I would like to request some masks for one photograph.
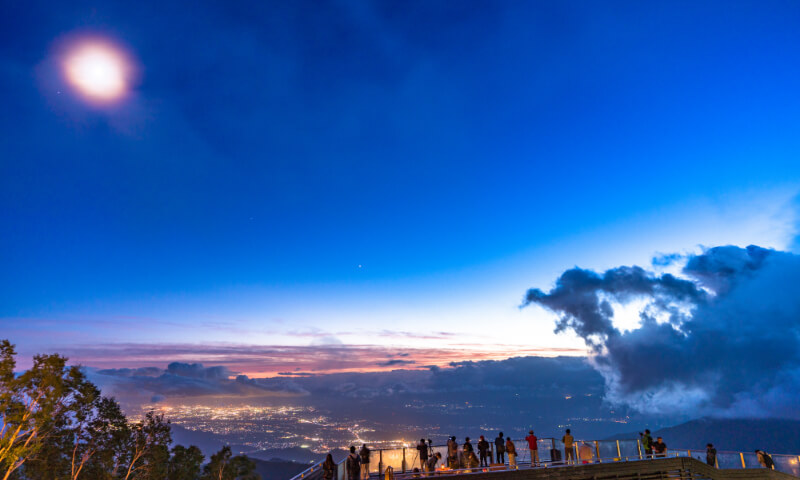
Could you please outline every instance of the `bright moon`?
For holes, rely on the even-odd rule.
[[[65,64],[66,74],[69,81],[89,98],[101,101],[110,101],[121,97],[125,91],[127,86],[126,72],[127,68],[123,55],[109,46],[100,44],[84,44],[68,54]]]

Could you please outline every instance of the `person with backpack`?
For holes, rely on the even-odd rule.
[[[714,467],[716,466],[716,460],[717,450],[713,446],[713,444],[709,443],[707,445],[706,457],[706,461],[707,465]]]
[[[769,454],[761,450],[755,450],[759,463],[765,468],[774,469],[774,462]]]
[[[526,438],[529,447],[530,453],[530,458],[531,466],[539,466],[538,440],[534,433],[534,431],[530,429],[529,434]]]
[[[506,453],[508,454],[509,464],[510,467],[516,468],[517,464],[516,460],[517,454],[516,450],[515,445],[510,437],[507,437],[505,447]]]
[[[370,450],[366,445],[367,444],[362,444],[362,447],[359,452],[359,456],[361,461],[361,477],[363,480],[367,480],[369,477]]]
[[[640,433],[641,441],[641,445],[643,449],[646,456],[652,456],[653,452],[652,447],[653,443],[653,439],[650,433],[650,429],[645,429],[644,434]]]
[[[348,480],[360,480],[361,461],[360,456],[356,454],[356,450],[355,446],[350,446],[350,453],[347,458],[345,464],[346,472]]]
[[[332,480],[336,472],[337,466],[333,459],[332,455],[329,453],[326,458],[322,465],[323,472],[322,476],[324,480]]]
[[[565,463],[569,464],[571,463],[575,463],[574,438],[571,434],[570,429],[566,429],[565,434],[562,438],[562,442],[564,443],[565,455]]]
[[[417,445],[416,448],[418,452],[420,463],[423,473],[427,468],[427,461],[429,456],[428,453],[428,447],[426,443],[424,438],[422,438]]]
[[[503,432],[499,432],[498,437],[494,440],[495,445],[496,459],[499,464],[505,464],[505,441],[504,437]]]
[[[489,442],[485,440],[485,436],[481,435],[477,447],[479,452],[480,462],[480,467],[488,466],[491,460],[490,451],[489,453],[490,446]]]

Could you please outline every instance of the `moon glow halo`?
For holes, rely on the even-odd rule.
[[[123,54],[112,46],[98,42],[87,42],[77,46],[68,53],[64,62],[64,67],[67,80],[82,94],[90,100],[101,102],[111,102],[121,98],[128,89],[128,74],[130,69]]]

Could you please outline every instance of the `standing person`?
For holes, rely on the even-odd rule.
[[[458,445],[456,441],[456,437],[452,436],[448,441],[447,445],[448,449],[448,467],[452,469],[458,469]]]
[[[488,466],[491,460],[489,450],[490,446],[489,442],[485,440],[485,436],[481,435],[477,447],[479,452],[480,460],[480,466]]]
[[[331,454],[329,453],[326,458],[322,465],[323,473],[323,480],[332,480],[334,476],[337,467],[333,459]]]
[[[498,437],[494,440],[495,445],[496,457],[497,463],[501,464],[505,464],[505,455],[504,457],[505,449],[505,441],[503,437],[503,432],[499,432]]]
[[[771,456],[767,453],[761,450],[755,450],[756,455],[759,462],[763,467],[767,468],[772,469],[774,464]]]
[[[360,449],[359,454],[361,462],[361,478],[365,480],[369,478],[370,449],[365,445],[367,444],[362,444],[362,448]]]
[[[574,438],[571,434],[570,429],[566,429],[565,434],[562,438],[562,442],[564,443],[565,455],[565,463],[575,463],[574,446]]]
[[[517,456],[514,442],[508,436],[505,445],[505,449],[508,454],[509,462],[509,467],[517,467],[516,456]]]
[[[428,447],[423,437],[419,442],[416,447],[419,453],[418,453],[420,461],[421,468],[423,472],[427,470],[428,451]]]
[[[347,458],[345,463],[346,471],[347,476],[348,480],[360,480],[360,456],[356,454],[356,450],[355,446],[350,446],[350,453]]]
[[[652,445],[654,452],[655,450],[656,457],[666,457],[667,446],[663,441],[662,437],[657,437],[656,442]]]
[[[649,429],[645,429],[644,434],[640,433],[641,440],[641,444],[645,455],[650,456],[653,454],[652,446],[653,444],[653,440]]]
[[[468,468],[471,462],[471,457],[474,456],[474,449],[470,441],[470,437],[465,437],[465,442],[462,447],[462,451],[463,453],[461,457],[461,464],[462,468]]]
[[[530,429],[529,434],[526,438],[529,447],[530,453],[530,458],[531,466],[539,466],[538,442],[538,438],[534,435],[534,431]]]
[[[717,450],[713,446],[713,444],[709,443],[707,445],[706,458],[706,462],[709,466],[716,467],[716,460]]]

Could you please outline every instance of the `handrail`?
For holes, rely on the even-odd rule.
[[[639,439],[604,440],[575,440],[573,444],[574,458],[569,464],[565,459],[551,459],[538,462],[539,467],[532,465],[530,461],[525,459],[528,449],[524,439],[514,441],[523,443],[518,447],[517,463],[516,467],[496,464],[492,467],[484,467],[438,470],[432,472],[412,471],[417,463],[416,453],[408,464],[406,452],[408,448],[416,451],[416,447],[403,447],[392,449],[371,449],[371,461],[370,476],[382,475],[388,466],[392,466],[397,480],[443,474],[456,474],[479,473],[525,468],[547,468],[580,465],[584,463],[579,454],[579,446],[586,445],[591,448],[592,456],[586,463],[608,463],[667,458],[693,458],[702,461],[706,449],[669,449],[663,455],[653,454],[648,455],[644,453]],[[754,454],[734,451],[717,451],[717,466],[724,468],[746,469],[757,466],[754,459]],[[775,462],[775,469],[781,471],[788,469],[793,473],[800,473],[800,456],[785,454],[770,454]],[[318,461],[289,480],[315,480],[321,476],[322,463]],[[563,445],[561,441],[551,437],[539,438],[538,445],[549,444],[563,454]],[[345,459],[337,463],[336,480],[345,480],[346,474],[344,467]],[[444,449],[447,445],[430,445],[431,449]],[[493,457],[494,445],[490,443],[490,464]],[[719,464],[720,459],[728,456],[725,466]],[[616,454],[607,455],[609,446]],[[606,455],[601,456],[601,443],[604,448]],[[730,464],[731,456],[736,459],[735,464]],[[394,461],[383,461],[394,456]],[[630,454],[632,446],[636,453]],[[627,451],[623,455],[622,445]],[[559,443],[561,448],[555,448]],[[745,455],[749,461],[745,461]]]
[[[310,474],[316,472],[320,470],[322,466],[322,461],[313,464],[309,467],[301,472],[290,478],[290,480],[296,480],[307,479]]]
[[[574,440],[573,445],[574,458],[577,464],[581,464],[579,447],[583,445],[589,446],[592,452],[591,463],[603,463],[649,459],[644,452],[639,438],[614,440]],[[392,466],[396,477],[402,477],[406,474],[412,474],[415,467],[422,471],[422,466],[415,451],[417,447],[401,447],[390,449],[382,448],[371,450],[370,475],[382,475],[388,466]],[[725,464],[717,466],[740,469],[758,466],[754,454],[730,451],[717,451],[717,461]],[[538,438],[537,444],[543,457],[539,464],[546,465],[556,465],[565,464],[566,458],[553,461],[549,454],[554,450],[566,457],[562,441],[551,437]],[[785,454],[771,454],[778,471],[788,470],[791,472],[800,474],[800,456]],[[705,462],[705,449],[677,449],[671,448],[665,453],[664,457],[691,457]],[[522,465],[530,465],[530,459],[526,459],[529,451],[525,440],[513,440],[517,445],[517,464]],[[429,445],[430,451],[439,450],[443,456],[442,463],[446,462],[446,445]],[[490,441],[490,464],[494,456],[494,444]],[[487,467],[476,467],[472,470],[479,471]],[[652,453],[649,458],[661,458]],[[734,465],[731,456],[735,456],[736,460]],[[407,449],[414,453],[409,455]],[[470,470],[465,468],[460,470]]]

